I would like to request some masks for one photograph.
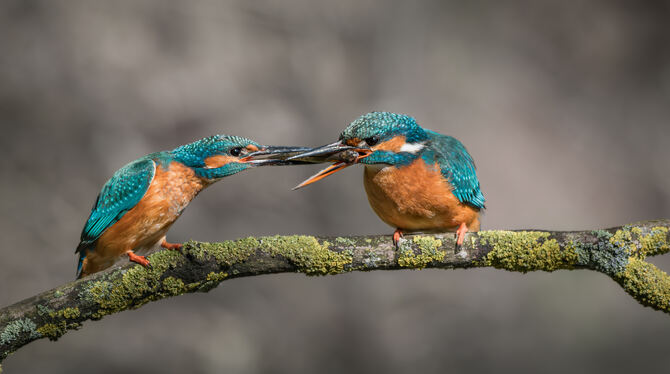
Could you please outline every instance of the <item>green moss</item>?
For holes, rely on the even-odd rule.
[[[51,318],[65,318],[67,319],[73,317],[71,318],[75,318],[80,315],[79,310],[78,308],[71,308],[69,307],[67,308],[51,312],[49,314]]]
[[[51,340],[56,340],[61,336],[66,333],[68,329],[75,329],[80,327],[80,323],[67,320],[77,319],[82,315],[79,309],[75,307],[69,307],[55,311],[49,311],[47,315],[55,321],[46,323],[35,330],[42,336],[47,337]],[[41,316],[45,313],[48,308],[43,307]],[[40,312],[39,307],[38,309],[38,315]]]
[[[356,270],[372,270],[377,268],[378,264],[382,259],[376,252],[372,251],[367,251],[369,252],[364,253],[362,260],[363,266],[362,268]]]
[[[54,297],[58,298],[63,296],[65,294],[62,291],[58,290],[57,289],[54,293]]]
[[[606,235],[598,233],[598,239],[606,239],[609,234],[609,244],[614,248],[620,249],[625,251],[627,255],[631,254],[635,249],[635,245],[632,240],[632,230],[628,228],[624,227],[623,229],[619,229],[613,234],[606,233],[608,234]]]
[[[135,266],[125,271],[114,279],[97,281],[90,284],[81,295],[86,298],[98,304],[101,309],[91,317],[100,318],[106,314],[131,308],[136,308],[150,301],[169,295],[183,294],[184,286],[176,283],[176,279],[168,280],[164,286],[160,278],[164,272],[184,261],[183,255],[178,251],[160,251],[149,256],[150,267]]]
[[[556,239],[549,239],[550,234],[546,232],[530,231],[513,232],[509,231],[485,231],[478,233],[482,245],[489,245],[493,248],[483,259],[482,265],[495,267],[513,271],[525,272],[538,270],[549,271],[560,269],[572,269],[578,262],[578,255],[573,246],[561,249]]]
[[[343,237],[338,237],[334,240],[337,245],[342,246],[348,246],[355,247],[356,243],[355,241],[349,238]]]
[[[615,276],[615,278],[627,292],[642,304],[648,306],[667,312],[670,311],[670,277],[665,273],[652,264],[635,257],[631,257],[625,271]]]
[[[185,286],[191,290],[196,289],[200,292],[207,292],[216,287],[220,282],[224,280],[228,277],[228,273],[222,272],[209,272],[204,282],[193,283]]]
[[[260,247],[267,251],[274,256],[281,256],[289,260],[303,272],[309,275],[317,275],[336,274],[352,270],[352,269],[346,266],[351,264],[353,260],[352,251],[348,250],[341,252],[336,252],[329,249],[330,243],[325,240],[321,245],[315,237],[309,236],[277,236],[262,238]]]
[[[37,327],[33,321],[27,318],[21,319],[10,322],[3,330],[0,334],[0,345],[6,345],[11,343],[17,340],[22,338],[22,335],[27,334],[29,339],[31,339],[39,337],[38,331],[36,331],[36,327]]]
[[[596,242],[579,242],[571,241],[568,246],[576,251],[578,255],[577,264],[583,265],[611,276],[624,270],[628,262],[628,258],[634,245],[631,243],[630,228],[623,228],[613,234],[604,230],[596,230],[591,232],[596,238]]]
[[[59,318],[74,319],[79,318],[81,314],[79,309],[77,308],[68,307],[54,312],[53,311],[49,313],[50,317],[55,318]]]
[[[43,336],[47,337],[51,340],[56,340],[67,332],[67,326],[65,321],[57,323],[47,323],[36,330]]]
[[[44,316],[49,315],[54,312],[53,311],[52,309],[45,306],[41,304],[38,304],[36,307],[37,313],[40,316]]]
[[[401,241],[397,260],[399,266],[415,269],[422,269],[434,262],[439,262],[443,260],[447,252],[438,250],[442,245],[442,241],[430,236],[416,236],[412,238],[412,242],[418,247],[418,253],[415,253],[411,246],[406,244],[409,241]]]
[[[571,240],[566,243],[565,248],[566,251],[573,252],[577,254],[576,264],[579,265],[585,266],[590,264],[590,252],[584,248],[583,244],[579,242],[573,241]]]
[[[606,274],[611,275],[616,274],[624,270],[628,262],[628,258],[634,246],[631,242],[630,228],[623,228],[612,234],[606,231],[600,230],[594,232],[597,236],[598,242],[592,245],[585,245],[585,248],[588,249],[591,257],[590,262],[593,268]]]
[[[175,296],[181,294],[188,291],[182,280],[172,277],[168,277],[163,279],[161,285],[161,290],[163,294],[171,296]]]
[[[647,256],[667,252],[669,248],[667,237],[668,231],[667,227],[655,227],[647,234],[643,234],[642,230],[637,227],[625,226],[612,234],[608,231],[598,230],[592,232],[598,240],[594,243],[572,244],[579,255],[579,264],[586,263],[592,268],[611,276],[624,272],[629,262],[629,257],[633,256],[642,259]]]
[[[207,280],[210,281],[216,281],[220,282],[224,280],[228,277],[228,273],[222,272],[217,273],[213,272],[210,272],[207,276]]]
[[[668,252],[670,249],[670,245],[668,242],[668,228],[666,227],[658,226],[651,229],[650,233],[642,236],[640,228],[633,228],[632,231],[639,239],[640,247],[637,252],[638,256],[644,257],[651,256]]]
[[[97,304],[100,308],[90,316],[94,319],[99,319],[108,314],[128,309],[137,308],[148,302],[170,296],[174,296],[195,290],[206,291],[216,286],[219,282],[227,277],[227,273],[211,273],[206,281],[186,284],[180,279],[173,277],[163,277],[166,271],[179,265],[184,259],[183,254],[178,251],[160,251],[149,256],[150,267],[135,266],[131,268],[104,280],[95,281],[87,285],[79,296]],[[240,250],[234,250],[235,242],[204,244],[190,242],[186,244],[187,250],[198,258],[204,259],[208,256],[214,257],[220,265],[231,265],[252,254],[261,245],[257,239],[249,240],[243,238]]]
[[[53,323],[47,323],[37,329],[37,332],[41,334],[41,336],[48,337],[49,339],[54,341],[66,333],[68,329],[76,329],[82,326],[78,323],[74,322],[61,321]]]
[[[134,269],[146,270],[152,273],[153,275],[160,274],[171,268],[173,268],[180,264],[184,261],[184,255],[180,251],[172,250],[163,250],[152,254],[148,258],[150,261],[151,266],[149,268],[145,268],[141,266],[134,267]]]
[[[191,241],[185,244],[185,249],[194,255],[199,260],[203,261],[212,256],[220,266],[229,266],[233,264],[242,262],[249,258],[259,248],[260,244],[259,240],[252,237],[231,241],[226,241],[219,243],[201,243]]]
[[[669,248],[668,243],[668,228],[659,226],[652,228],[648,234],[643,234],[641,229],[636,227],[619,230],[613,236],[610,242],[613,246],[623,248],[629,257],[624,268],[612,276],[624,289],[639,302],[644,305],[668,312],[670,311],[670,276],[652,264],[644,261],[645,257],[667,252]]]

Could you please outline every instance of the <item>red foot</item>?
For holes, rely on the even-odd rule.
[[[397,246],[399,242],[400,238],[404,237],[403,236],[403,232],[399,229],[400,228],[396,229],[393,235],[393,244]]]
[[[457,239],[457,243],[456,241],[457,246],[459,246],[463,244],[465,237],[466,232],[468,232],[468,229],[465,223],[461,223],[461,224],[457,231],[456,230]]]
[[[169,250],[181,250],[183,246],[182,244],[178,243],[171,243],[167,242],[165,238],[161,241],[160,245],[161,247],[166,249]]]
[[[128,251],[127,254],[131,262],[134,262],[146,267],[150,265],[149,261],[143,256],[136,255],[133,251]]]

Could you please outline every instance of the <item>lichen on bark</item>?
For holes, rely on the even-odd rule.
[[[518,272],[539,271],[553,271],[561,269],[589,269],[604,273],[621,285],[625,291],[644,305],[670,314],[670,276],[645,260],[646,257],[669,252],[669,220],[643,222],[605,230],[572,232],[528,231],[485,231],[468,234],[462,247],[456,248],[454,233],[407,235],[396,248],[389,236],[323,238],[302,235],[249,238],[217,243],[186,242],[181,251],[159,251],[148,256],[152,266],[146,268],[132,263],[125,263],[35,296],[0,310],[0,362],[19,347],[41,338],[57,339],[70,330],[81,328],[84,321],[100,319],[109,314],[140,307],[148,302],[191,292],[207,292],[228,279],[281,272],[299,272],[308,275],[328,275],[359,271],[404,269],[492,267]]]

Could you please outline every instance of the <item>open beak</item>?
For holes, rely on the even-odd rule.
[[[265,146],[257,151],[248,154],[239,160],[239,162],[250,164],[254,166],[267,166],[290,165],[296,165],[309,164],[310,162],[300,160],[288,161],[287,158],[302,153],[307,152],[313,149],[308,147],[274,146]]]
[[[293,188],[293,190],[301,188],[318,181],[347,167],[357,163],[362,159],[370,155],[373,151],[366,147],[353,147],[345,145],[340,141],[316,148],[310,151],[289,157],[286,161],[290,161],[321,162],[335,161],[333,164],[317,173]]]

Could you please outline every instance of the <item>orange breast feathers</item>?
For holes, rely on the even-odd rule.
[[[382,220],[391,226],[408,231],[431,230],[442,230],[455,231],[461,223],[465,223],[471,231],[479,230],[478,210],[459,201],[452,192],[452,187],[442,175],[439,166],[426,164],[423,159],[419,158],[409,165],[401,167],[378,165],[369,165],[365,167],[364,178],[364,185],[371,207]]]
[[[105,231],[98,240],[93,251],[89,251],[83,266],[84,274],[92,273],[110,266],[120,256],[130,250],[139,251],[148,250],[162,239],[170,227],[181,214],[183,210],[198,193],[208,185],[206,181],[196,176],[191,169],[177,162],[172,162],[166,170],[162,166],[157,167],[155,176],[149,188],[137,205],[130,210],[117,222]]]

